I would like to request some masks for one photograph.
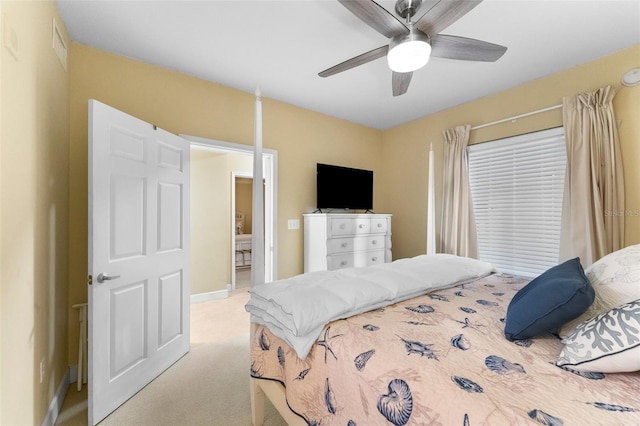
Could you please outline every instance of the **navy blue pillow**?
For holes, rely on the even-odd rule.
[[[593,302],[595,297],[595,292],[585,274],[578,258],[574,258],[551,268],[530,282],[515,294],[509,304],[505,321],[505,335],[508,340],[521,340],[541,335],[550,332],[556,332],[559,327],[583,314]]]

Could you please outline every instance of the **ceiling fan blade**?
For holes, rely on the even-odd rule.
[[[368,25],[388,38],[392,38],[396,36],[407,34],[409,31],[406,26],[393,15],[374,1],[370,0],[338,0],[343,6]]]
[[[461,60],[475,61],[494,62],[503,56],[507,49],[507,47],[479,40],[462,37],[447,35],[437,35],[431,38],[432,56],[450,59]]]
[[[449,26],[476,7],[483,0],[441,0],[421,17],[414,25],[416,28],[430,36],[434,36]]]
[[[327,77],[350,69],[367,63],[385,56],[388,50],[388,45],[386,45],[370,51],[352,58],[318,73],[319,77]]]
[[[412,72],[404,73],[393,72],[392,77],[392,86],[393,96],[399,96],[406,93],[412,78]]]

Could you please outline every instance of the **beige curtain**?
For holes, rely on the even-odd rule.
[[[610,85],[594,92],[575,95],[563,99],[563,119],[567,148],[567,167],[563,208],[560,258],[564,260],[579,256],[583,266],[587,267],[600,258],[609,253],[624,247],[624,191],[623,170],[620,146],[612,102],[615,92]]]
[[[469,139],[470,125],[465,125],[449,129],[444,132],[445,145],[443,199],[441,227],[441,252],[475,258],[477,257],[477,239],[475,221],[469,184],[467,147]]]

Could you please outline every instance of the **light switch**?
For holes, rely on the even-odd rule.
[[[288,228],[289,230],[293,230],[300,229],[300,221],[297,219],[289,219],[288,222]]]

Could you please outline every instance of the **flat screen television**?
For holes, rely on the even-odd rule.
[[[373,171],[345,167],[325,164],[317,163],[317,209],[352,209],[373,210]]]

